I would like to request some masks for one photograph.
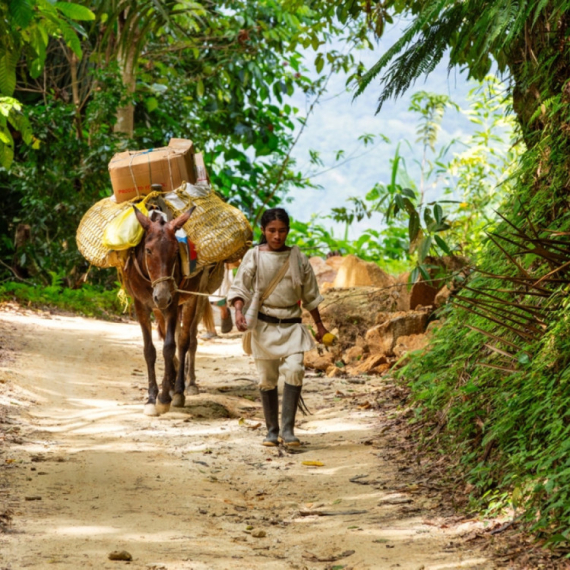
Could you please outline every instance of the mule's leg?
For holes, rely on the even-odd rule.
[[[176,349],[176,332],[178,311],[178,307],[173,304],[167,309],[165,318],[166,328],[166,333],[163,346],[163,353],[165,370],[162,384],[162,388],[158,396],[158,401],[156,405],[157,411],[160,414],[168,412],[170,408],[171,398],[171,391],[174,387],[174,381],[176,374],[174,360]]]
[[[179,321],[177,345],[179,365],[177,375],[172,403],[173,407],[183,407],[185,404],[185,397],[184,393],[185,385],[185,378],[186,358],[190,343],[190,329],[192,318],[196,309],[197,298],[193,297],[181,306],[181,318]]]
[[[158,335],[160,340],[164,341],[166,334],[166,330],[167,326],[163,313],[158,309],[153,309],[153,311],[157,325]],[[174,365],[177,371],[178,369],[178,360],[175,354],[174,359]]]
[[[194,395],[199,393],[199,389],[196,383],[195,362],[195,357],[198,343],[197,338],[197,334],[198,324],[200,323],[205,304],[209,302],[207,297],[200,296],[197,300],[195,310],[193,313],[188,332],[189,338],[189,348],[187,353],[186,366],[186,378],[187,382],[186,393],[189,395]]]
[[[158,415],[156,408],[156,399],[158,392],[158,386],[156,380],[155,370],[156,356],[156,350],[152,341],[152,326],[150,318],[150,311],[141,303],[135,299],[134,302],[136,315],[140,325],[143,337],[144,347],[144,354],[147,367],[148,381],[148,398],[144,410],[145,415],[154,416]]]

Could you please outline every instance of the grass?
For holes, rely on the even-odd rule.
[[[112,290],[103,290],[87,284],[78,289],[69,289],[56,282],[49,286],[41,286],[18,282],[8,281],[0,285],[0,303],[12,301],[31,308],[47,310],[54,309],[75,313],[83,316],[107,319],[115,319],[123,313],[123,306],[118,297],[119,287]]]

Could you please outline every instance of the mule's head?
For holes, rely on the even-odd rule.
[[[187,212],[168,222],[159,212],[152,212],[148,218],[134,206],[137,219],[145,231],[143,243],[144,250],[143,252],[144,260],[153,290],[153,301],[159,309],[165,309],[171,304],[173,297],[173,292],[176,288],[175,273],[175,268],[178,257],[178,241],[174,233],[188,221],[192,211]]]

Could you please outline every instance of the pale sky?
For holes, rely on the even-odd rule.
[[[308,120],[308,124],[292,154],[303,173],[309,171],[309,149],[320,151],[325,166],[318,171],[334,166],[336,151],[344,149],[347,155],[358,148],[357,155],[367,151],[357,139],[363,133],[384,134],[390,139],[390,144],[381,142],[370,152],[364,156],[314,178],[314,182],[323,186],[322,190],[296,190],[289,195],[293,202],[285,206],[293,218],[307,222],[313,213],[328,214],[331,208],[346,205],[345,200],[350,196],[363,196],[378,182],[388,183],[390,175],[390,160],[394,155],[398,143],[402,142],[400,152],[406,156],[408,168],[413,173],[413,156],[419,159],[421,154],[419,145],[415,145],[416,151],[413,155],[403,141],[407,139],[412,145],[417,137],[415,130],[417,125],[416,116],[408,110],[412,93],[423,90],[440,94],[448,94],[461,108],[467,108],[466,95],[473,85],[468,83],[465,76],[454,70],[448,75],[447,62],[442,62],[426,80],[420,79],[405,96],[398,100],[386,102],[380,113],[375,115],[379,90],[378,82],[373,81],[362,95],[353,101],[353,96],[345,90],[346,75],[332,75],[328,87],[328,93],[323,96]],[[446,143],[455,138],[462,138],[472,133],[473,127],[466,117],[454,110],[447,110],[439,137],[440,143]],[[357,58],[362,60],[368,69],[397,38],[398,30],[394,28],[387,32],[376,49],[357,52]],[[370,220],[366,219],[351,228],[351,238],[356,238],[362,229],[379,226],[382,217],[378,214]],[[297,93],[291,99],[291,103],[301,110],[300,115],[304,115],[313,98],[306,99],[303,93]],[[324,225],[331,228],[334,224],[331,220],[323,220]],[[309,61],[314,60],[314,55],[309,54]]]

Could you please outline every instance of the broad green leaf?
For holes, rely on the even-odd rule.
[[[420,218],[418,213],[415,211],[410,214],[410,217],[408,226],[409,234],[410,243],[414,242],[418,235],[420,228]]]
[[[200,78],[197,83],[197,93],[198,97],[203,97],[205,90],[203,81]]]
[[[319,53],[315,61],[316,72],[320,74],[324,66],[325,61],[322,53]]]
[[[145,105],[148,112],[150,113],[157,109],[159,107],[159,103],[157,99],[154,97],[150,97],[145,100]]]
[[[433,209],[435,218],[438,224],[440,224],[443,218],[443,211],[442,207],[438,204],[435,204]]]
[[[417,266],[416,268],[414,268],[410,275],[410,283],[414,284],[418,280],[419,274],[419,270]]]
[[[24,114],[17,110],[13,110],[9,116],[9,120],[12,125],[16,130],[20,132],[22,138],[26,144],[30,144],[32,141],[32,131],[31,126],[27,118]]]
[[[431,277],[429,273],[428,268],[424,265],[423,264],[418,266],[419,271],[424,280],[430,283],[431,283]]]
[[[530,359],[528,354],[527,353],[523,353],[519,355],[518,360],[519,363],[524,365],[529,364],[531,360]]]
[[[451,253],[450,249],[447,244],[440,236],[436,235],[435,234],[434,239],[436,243],[446,254],[450,255]]]
[[[0,129],[0,166],[4,167],[5,169],[9,169],[13,161],[14,154],[13,147],[13,140],[11,135],[8,129]]]
[[[9,0],[8,7],[10,15],[18,26],[23,29],[27,28],[33,19],[34,15],[33,6],[31,0]]]
[[[63,14],[69,18],[73,20],[87,21],[91,21],[95,20],[95,14],[90,10],[84,6],[77,4],[69,2],[56,2],[55,7]]]
[[[45,61],[46,55],[46,50],[49,39],[42,26],[40,24],[30,31],[30,45],[36,54],[35,58],[31,59],[30,64],[30,75],[34,78],[40,77]]]
[[[432,238],[429,236],[425,236],[420,243],[418,249],[418,260],[422,263],[429,253],[431,246],[432,242]]]
[[[401,191],[401,193],[405,195],[414,200],[416,199],[416,195],[414,191],[412,189],[408,188],[403,188]]]
[[[11,51],[0,52],[0,93],[9,97],[13,94],[16,84],[16,67],[19,57],[19,52]]]
[[[50,14],[46,14],[46,20],[47,20],[55,25],[56,30],[58,30],[68,46],[77,56],[80,60],[82,57],[82,50],[80,41],[76,33],[70,25],[64,20],[56,15]],[[48,31],[53,35],[57,35],[56,31],[48,29]]]

